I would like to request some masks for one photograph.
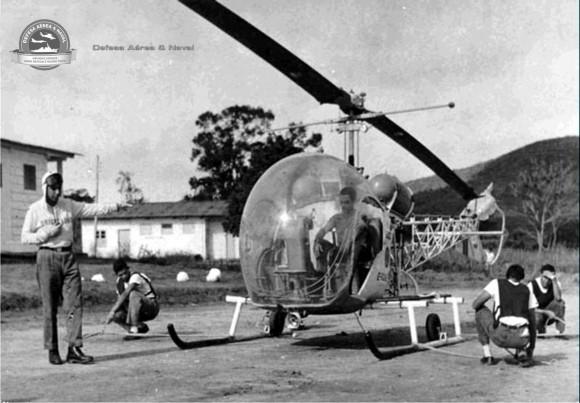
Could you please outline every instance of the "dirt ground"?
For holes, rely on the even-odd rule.
[[[470,340],[434,351],[427,350],[379,362],[367,349],[361,329],[353,315],[310,316],[305,319],[305,329],[296,332],[286,331],[281,338],[263,338],[232,344],[189,350],[179,350],[167,336],[166,325],[171,322],[186,341],[227,335],[234,306],[227,303],[162,310],[158,318],[150,324],[152,336],[135,340],[126,340],[120,329],[112,325],[103,328],[102,321],[106,312],[85,311],[85,351],[97,357],[94,365],[50,365],[43,347],[39,312],[2,314],[1,334],[1,401],[16,401],[551,401],[578,401],[578,338],[538,340],[536,352],[537,366],[523,369],[503,361],[494,367],[480,365],[481,348],[474,338],[473,315],[470,304],[477,290],[454,290],[453,295],[465,298],[466,303],[460,306],[463,333]],[[410,343],[406,309],[377,307],[363,312],[361,322],[374,336],[379,347]],[[248,336],[260,335],[264,311],[245,305],[235,335]],[[422,327],[427,313],[438,313],[449,336],[454,334],[450,305],[432,305],[417,310],[420,338],[424,338]],[[568,332],[578,334],[578,291],[566,295]],[[497,358],[510,357],[505,350],[492,346],[492,351]],[[65,352],[64,340],[61,344],[61,355]],[[60,336],[65,333],[61,325]]]

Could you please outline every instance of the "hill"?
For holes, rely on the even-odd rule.
[[[410,187],[415,194],[427,191],[440,189],[447,186],[443,180],[437,176],[433,175],[433,176],[424,177],[406,182],[406,185]],[[469,167],[455,170],[454,171],[460,178],[467,182],[468,182],[483,169],[488,162],[483,162]]]
[[[562,161],[571,165],[574,169],[574,180],[578,189],[579,143],[579,136],[568,136],[559,138],[540,141],[515,150],[492,160],[457,171],[458,175],[474,188],[479,191],[485,189],[489,183],[494,182],[493,193],[499,204],[506,214],[508,230],[514,236],[524,224],[523,220],[514,213],[520,209],[519,201],[512,196],[510,190],[510,184],[517,180],[519,172],[529,170],[532,158],[537,158],[552,162]],[[436,177],[428,177],[406,183],[415,193],[415,213],[420,214],[430,214],[457,215],[465,205],[465,201]],[[567,245],[576,247],[578,243],[578,210],[570,223],[562,228],[560,237]],[[516,241],[512,235],[510,242]]]

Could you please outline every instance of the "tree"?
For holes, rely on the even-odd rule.
[[[123,197],[125,202],[133,204],[140,204],[144,202],[144,198],[142,190],[135,185],[132,180],[132,173],[125,171],[119,171],[116,180],[116,184],[119,186],[118,191]]]
[[[207,174],[203,177],[192,177],[189,183],[195,194],[185,198],[197,200],[227,200],[229,213],[223,228],[230,233],[238,235],[241,216],[245,202],[253,186],[260,176],[274,163],[287,156],[308,150],[321,151],[320,144],[323,137],[319,134],[308,135],[304,127],[294,127],[284,132],[272,132],[270,128],[274,118],[274,114],[259,107],[243,106],[234,106],[225,109],[218,114],[207,112],[199,116],[196,124],[201,130],[193,139],[192,161],[197,162],[198,169]]]
[[[578,181],[574,174],[576,170],[570,164],[559,161],[555,162],[537,158],[531,160],[527,171],[520,172],[517,181],[511,184],[510,188],[512,193],[520,202],[521,210],[515,211],[515,213],[524,217],[530,227],[523,230],[537,242],[538,251],[540,255],[545,247],[552,247],[556,245],[558,229],[577,214],[578,202],[577,185]]]
[[[206,175],[202,177],[193,177],[188,181],[194,193],[191,198],[198,200],[226,200],[231,193],[243,170],[247,167],[250,156],[250,145],[264,137],[269,129],[274,116],[271,112],[258,107],[236,105],[225,109],[217,114],[208,111],[198,117],[196,125],[200,130],[192,141],[194,145],[191,156],[191,160],[197,163],[197,168]]]
[[[322,136],[317,133],[308,138],[305,127],[295,127],[281,134],[270,133],[264,142],[258,142],[251,145],[251,154],[248,167],[242,171],[240,179],[236,184],[228,199],[228,216],[224,224],[225,230],[235,235],[239,235],[239,228],[242,214],[245,203],[254,185],[263,173],[271,166],[278,161],[290,155],[302,152],[309,149],[313,149],[317,151],[323,151],[320,147]]]

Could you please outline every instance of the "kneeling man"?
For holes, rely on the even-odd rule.
[[[507,348],[515,348],[518,352],[525,349],[526,355],[519,364],[526,367],[533,365],[533,353],[535,346],[536,336],[535,309],[538,305],[535,297],[528,287],[521,282],[525,276],[524,269],[518,265],[511,265],[507,270],[506,279],[494,279],[483,290],[474,301],[472,305],[475,311],[475,321],[479,340],[483,347],[483,353],[482,364],[495,365],[497,362],[491,354],[490,345],[490,338],[498,347]],[[493,299],[494,312],[484,305],[489,299]]]
[[[153,319],[159,314],[159,304],[157,300],[157,296],[152,286],[151,281],[144,273],[131,272],[124,259],[117,259],[113,265],[113,269],[117,277],[117,292],[118,296],[117,300],[111,309],[106,319],[107,324],[113,322],[118,324],[130,333],[147,333],[149,329],[145,322]]]

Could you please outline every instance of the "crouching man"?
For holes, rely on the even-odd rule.
[[[518,360],[521,366],[528,367],[533,365],[533,354],[536,338],[535,309],[538,305],[536,298],[526,285],[521,283],[525,276],[524,269],[518,265],[511,265],[507,270],[506,279],[494,279],[487,285],[474,301],[472,305],[475,311],[475,321],[479,340],[483,348],[482,364],[495,365],[498,361],[492,356],[490,348],[490,339],[500,348],[514,348],[518,354],[521,350],[525,350],[526,355]],[[493,313],[485,304],[489,299],[493,299]]]
[[[131,334],[142,333],[147,333],[149,328],[144,322],[154,319],[159,314],[159,305],[156,294],[153,288],[149,277],[142,273],[131,272],[124,259],[117,259],[113,265],[113,269],[117,277],[117,292],[118,296],[117,300],[111,309],[106,319],[107,324],[114,322],[122,327]]]
[[[555,326],[559,333],[564,333],[565,329],[564,314],[565,316],[565,303],[562,297],[562,291],[560,283],[556,276],[556,272],[555,267],[549,264],[544,264],[540,271],[540,276],[530,282],[528,286],[538,302],[538,307],[535,312],[536,318],[537,332],[540,334],[546,333],[546,327],[555,322]]]

